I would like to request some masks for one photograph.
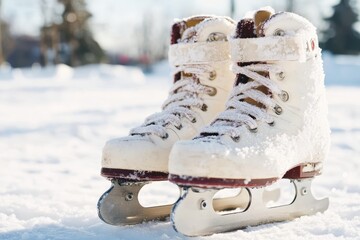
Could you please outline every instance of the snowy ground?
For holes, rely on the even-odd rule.
[[[63,66],[45,72],[34,71],[14,71],[2,70],[0,77],[0,127],[0,239],[151,239],[181,239],[186,238],[172,230],[170,222],[150,223],[127,227],[112,227],[97,218],[96,202],[100,196],[111,184],[99,175],[101,151],[104,142],[111,138],[127,134],[129,128],[141,123],[145,116],[159,109],[160,104],[166,97],[170,81],[166,75],[144,76],[136,69],[113,68],[104,66],[93,66],[74,70]],[[329,115],[332,131],[332,146],[323,174],[314,181],[314,189],[318,196],[330,196],[330,208],[323,214],[300,218],[293,221],[263,225],[233,232],[215,235],[198,239],[360,239],[360,82],[358,65],[349,77],[355,79],[345,84],[333,79],[328,87]],[[175,201],[177,191],[175,187],[165,184],[154,187],[148,194],[144,193],[144,204]],[[154,197],[150,197],[151,192],[158,194]]]

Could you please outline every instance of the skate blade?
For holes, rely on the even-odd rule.
[[[161,220],[165,220],[169,215],[173,204],[150,207],[143,207],[139,201],[139,192],[145,185],[151,182],[120,182],[120,180],[112,179],[112,185],[109,190],[104,193],[100,198],[97,205],[98,209],[98,215],[100,219],[109,224],[118,226],[125,225],[131,225],[141,223],[146,221]]]
[[[119,180],[113,179],[110,189],[103,194],[100,198],[97,205],[99,218],[109,224],[118,226],[138,224],[143,222],[152,221],[160,221],[168,219],[172,208],[174,204],[170,204],[159,206],[146,207],[142,205],[139,196],[140,191],[148,184],[152,182],[123,182]],[[242,201],[241,204],[245,205],[248,200],[243,200],[239,199],[239,196],[219,199],[214,200],[214,208],[218,210],[225,210],[233,208],[238,205],[238,200]],[[273,191],[272,199],[277,200],[280,195],[280,191]],[[182,195],[182,188],[180,188],[180,195]]]
[[[244,211],[230,212],[227,211],[219,212],[213,199],[217,190],[213,189],[207,189],[185,188],[182,196],[174,205],[171,216],[171,220],[176,231],[188,236],[195,236],[210,235],[216,233],[231,231],[247,227],[266,223],[290,220],[305,215],[311,215],[319,212],[323,212],[328,208],[329,202],[328,198],[319,200],[315,199],[311,192],[311,179],[292,180],[295,188],[295,195],[294,199],[290,204],[281,206],[271,207],[266,206],[268,202],[274,200],[274,194],[268,192],[264,187],[256,189],[244,188],[236,200],[240,203],[239,206]]]

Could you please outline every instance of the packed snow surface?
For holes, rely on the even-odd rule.
[[[158,110],[162,102],[166,97],[171,81],[167,74],[167,67],[161,66],[151,75],[143,75],[140,70],[135,68],[113,67],[106,65],[96,65],[74,69],[64,66],[58,66],[44,70],[36,69],[20,70],[0,69],[0,239],[108,239],[185,239],[185,237],[173,230],[169,222],[152,222],[134,226],[118,227],[107,225],[98,218],[96,206],[98,198],[110,186],[110,182],[100,176],[101,150],[106,140],[127,134],[130,128],[141,124],[145,117]],[[292,221],[268,224],[228,233],[217,234],[207,237],[200,237],[196,239],[360,239],[360,96],[359,59],[338,58],[334,60],[328,55],[325,59],[328,84],[329,118],[332,131],[332,146],[322,175],[314,180],[313,189],[316,196],[330,196],[330,207],[325,213],[302,217]],[[160,183],[144,191],[141,202],[145,205],[166,203],[176,200],[178,191],[173,185]]]

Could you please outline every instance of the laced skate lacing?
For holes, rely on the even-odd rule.
[[[198,108],[202,108],[204,104],[203,100],[197,96],[200,94],[207,93],[207,94],[213,90],[212,88],[199,84],[198,78],[207,73],[211,73],[213,69],[210,65],[202,64],[191,64],[174,67],[173,75],[181,72],[193,75],[189,76],[190,77],[185,76],[181,79],[175,82],[169,92],[169,96],[162,106],[163,111],[158,113],[153,114],[146,118],[144,123],[140,126],[135,128],[130,131],[130,135],[141,135],[154,134],[162,138],[167,138],[168,135],[165,128],[170,123],[180,130],[182,127],[182,118],[186,118],[193,122],[196,121],[192,107]]]
[[[269,64],[255,64],[244,66],[239,66],[235,63],[232,68],[234,73],[246,75],[248,77],[253,80],[244,84],[240,84],[234,88],[226,105],[226,110],[219,115],[212,123],[210,126],[204,128],[198,138],[210,137],[215,136],[228,135],[234,139],[239,139],[241,130],[240,126],[244,125],[244,124],[248,126],[250,130],[256,130],[258,126],[258,121],[262,121],[271,125],[274,121],[274,119],[267,111],[268,108],[275,108],[277,105],[271,95],[265,95],[262,91],[255,89],[261,86],[265,86],[270,90],[272,94],[280,94],[282,91],[275,82],[270,79],[259,74],[258,72],[266,72],[278,74],[282,71],[276,66]],[[249,103],[245,101],[246,98],[250,98],[266,107],[264,108]]]

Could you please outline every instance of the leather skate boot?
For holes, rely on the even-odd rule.
[[[312,177],[321,173],[322,165],[329,148],[329,130],[321,53],[315,28],[309,21],[296,14],[284,12],[274,14],[269,11],[257,11],[253,19],[245,19],[239,22],[237,28],[230,41],[233,64],[233,71],[237,74],[236,84],[226,105],[227,109],[223,112],[193,140],[176,142],[171,152],[169,165],[170,181],[182,186],[190,186],[174,207],[172,218],[177,230],[187,235],[201,235],[230,230],[266,222],[286,220],[303,215],[307,215],[326,210],[328,206],[328,199],[315,200],[309,190]],[[247,191],[243,191],[243,200],[247,198],[248,204],[246,211],[233,215],[222,216],[215,213],[211,205],[216,190],[199,191],[199,188],[234,188],[236,187],[247,187]],[[272,183],[281,178],[290,178],[295,185],[296,195],[291,205],[268,209],[263,202],[264,191],[263,187]],[[189,216],[196,222],[196,226],[186,223]],[[206,210],[200,208],[198,202],[205,202]],[[259,189],[250,189],[255,186]]]
[[[170,205],[152,209],[145,209],[138,204],[137,195],[143,185],[151,181],[168,180],[168,160],[170,151],[174,143],[180,140],[191,139],[199,133],[201,128],[208,124],[215,118],[217,114],[225,109],[225,104],[234,83],[235,74],[230,70],[230,50],[227,36],[231,34],[236,25],[230,18],[210,16],[195,16],[175,23],[172,28],[171,37],[171,43],[169,51],[169,61],[174,70],[174,83],[165,102],[162,107],[162,111],[149,116],[142,125],[131,130],[129,136],[115,139],[108,141],[103,150],[101,175],[112,180],[113,186],[99,199],[99,215],[105,222],[116,225],[138,223],[144,220],[150,220],[168,216],[170,212]]]

